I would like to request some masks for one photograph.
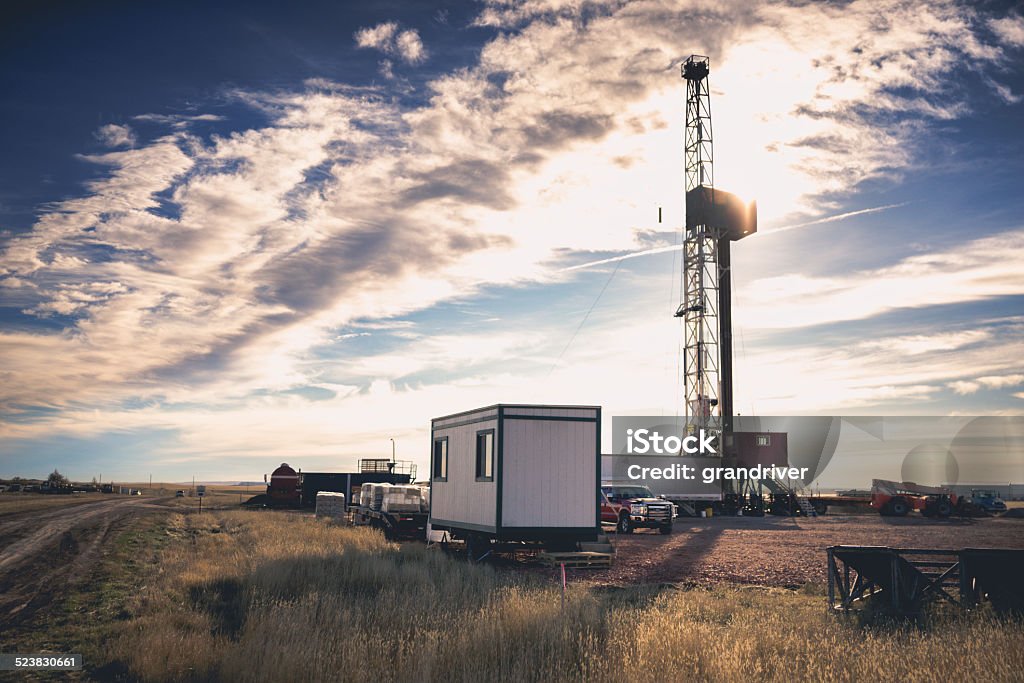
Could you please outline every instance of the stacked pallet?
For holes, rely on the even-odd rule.
[[[371,510],[379,511],[382,509],[383,499],[386,492],[392,485],[388,483],[374,483],[369,486],[372,486],[371,490],[369,506]]]
[[[365,483],[360,487],[359,503],[361,507],[377,511],[381,510],[384,496],[386,491],[391,488],[391,484],[387,483]]]
[[[319,491],[316,496],[315,516],[319,518],[323,517],[334,519],[344,519],[346,513],[345,506],[345,494],[341,493]]]
[[[392,513],[419,513],[421,509],[421,491],[418,486],[410,485],[392,485],[383,491],[381,506],[381,511]]]

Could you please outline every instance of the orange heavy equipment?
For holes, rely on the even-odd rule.
[[[959,506],[958,496],[952,491],[946,488],[920,485],[913,482],[898,482],[878,479],[874,479],[872,485],[871,506],[879,511],[882,516],[905,516],[911,509],[920,511],[923,515],[931,517],[949,517]]]

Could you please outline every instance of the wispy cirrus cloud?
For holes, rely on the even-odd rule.
[[[224,116],[209,113],[195,114],[164,114],[149,113],[132,116],[132,120],[141,122],[163,124],[168,125],[174,128],[182,129],[187,127],[192,124],[203,123],[221,122],[226,120]]]
[[[6,238],[0,262],[0,294],[31,319],[63,320],[62,330],[0,331],[5,370],[0,402],[6,409],[35,404],[64,410],[41,421],[51,430],[182,426],[190,449],[229,453],[251,448],[253,430],[271,414],[298,418],[308,400],[274,394],[315,385],[335,395],[317,408],[320,419],[341,408],[363,417],[389,402],[417,421],[441,406],[483,399],[499,389],[525,397],[538,397],[527,375],[505,374],[489,390],[471,368],[479,341],[530,364],[542,341],[521,345],[504,329],[493,338],[410,338],[403,359],[370,349],[348,359],[352,377],[326,377],[312,350],[340,342],[338,330],[355,325],[390,325],[395,318],[491,290],[564,283],[583,274],[558,270],[568,256],[637,249],[640,217],[664,202],[667,222],[681,224],[678,208],[663,200],[678,197],[681,131],[679,61],[693,50],[712,55],[720,186],[759,198],[765,219],[802,215],[807,226],[826,221],[821,212],[846,213],[837,198],[869,179],[895,178],[914,165],[917,149],[934,142],[929,125],[970,114],[968,98],[947,78],[951,62],[993,77],[1010,62],[1015,32],[963,3],[850,2],[843,6],[725,3],[695,13],[692,4],[653,1],[636,3],[486,3],[477,23],[510,28],[487,43],[469,68],[433,75],[421,104],[407,109],[380,90],[319,81],[280,91],[234,91],[234,102],[263,112],[266,124],[203,138],[185,124],[207,119],[140,114],[136,120],[170,125],[167,136],[83,158],[99,171],[82,196],[49,206],[29,233]],[[1017,295],[1022,256],[1020,231],[1008,231],[999,243],[982,237],[961,249],[899,259],[870,272],[839,271],[832,277],[758,278],[737,293],[741,322],[752,329],[870,318],[891,309]],[[832,378],[847,402],[931,396],[961,372],[863,379],[868,365],[837,362]],[[357,32],[356,44],[407,64],[423,64],[429,55],[416,31],[389,21]],[[613,403],[616,384],[584,367],[558,369],[559,377]],[[222,407],[221,419],[239,429],[217,431],[202,409],[170,410],[188,404]],[[393,381],[437,370],[427,389],[396,390]],[[933,343],[904,334],[901,343],[927,357]],[[625,383],[630,370],[623,361],[607,372]],[[766,369],[794,360],[775,348]],[[91,425],[85,406],[106,411],[101,423]],[[638,356],[652,343],[650,333],[634,339]],[[776,377],[751,391],[769,392]],[[145,411],[123,406],[152,401]]]
[[[1024,281],[1015,275],[1024,269],[1024,230],[1018,229],[971,241],[950,249],[911,256],[883,268],[866,271],[854,271],[840,275],[815,277],[795,273],[752,281],[738,296],[738,315],[743,324],[756,328],[784,328],[816,325],[835,321],[864,319],[897,309],[909,309],[1002,297],[1024,295]]]

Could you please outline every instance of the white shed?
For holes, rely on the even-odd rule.
[[[601,408],[597,406],[497,405],[433,419],[432,428],[430,523],[434,529],[450,531],[454,537],[482,536],[501,541],[569,542],[594,539],[600,526],[600,450]]]

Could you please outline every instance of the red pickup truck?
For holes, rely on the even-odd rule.
[[[627,485],[601,485],[602,494],[601,517],[602,523],[615,524],[617,532],[627,534],[632,533],[635,528],[657,528],[663,534],[670,534],[672,529],[672,520],[675,515],[675,506],[671,502],[655,496],[647,486]]]

